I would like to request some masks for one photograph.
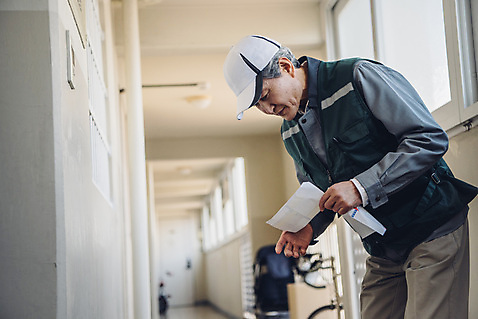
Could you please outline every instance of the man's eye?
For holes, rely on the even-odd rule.
[[[266,101],[269,95],[269,91],[268,93],[261,97],[257,103],[254,105],[259,108],[260,106],[260,102],[262,101]]]

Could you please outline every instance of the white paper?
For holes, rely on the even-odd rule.
[[[271,219],[267,223],[276,228],[292,232],[296,232],[306,226],[310,221],[319,211],[319,202],[324,192],[308,181],[301,184],[301,185],[293,195]]]
[[[366,210],[361,206],[358,207],[353,209],[343,216],[344,218],[354,230],[358,233],[361,238],[365,238],[375,232],[378,232],[382,237],[387,229]]]
[[[293,195],[267,223],[267,224],[284,231],[296,232],[306,226],[310,221],[319,211],[319,202],[324,192],[309,182],[304,182]],[[374,232],[377,232],[382,235],[386,232],[386,228],[367,211],[360,206],[346,213],[344,217],[351,227],[359,234],[361,238],[365,238]]]

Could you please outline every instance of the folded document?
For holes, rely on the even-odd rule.
[[[272,226],[281,230],[293,232],[297,232],[308,224],[313,217],[319,212],[319,202],[324,192],[309,182],[304,182],[293,195],[284,205],[267,223]],[[368,212],[363,207],[359,206],[346,213],[343,217],[355,231],[359,234],[362,239],[377,231],[381,235],[385,234],[386,228]]]

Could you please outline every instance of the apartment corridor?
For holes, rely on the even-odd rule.
[[[220,313],[211,307],[209,306],[194,306],[196,307],[190,306],[192,307],[184,307],[170,308],[165,315],[160,316],[161,319],[226,319],[230,317],[228,317]]]

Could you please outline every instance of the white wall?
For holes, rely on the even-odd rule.
[[[128,238],[123,230],[128,219],[121,201],[123,194],[121,188],[114,188],[112,203],[104,197],[92,181],[90,140],[89,133],[89,114],[86,59],[86,51],[82,48],[67,1],[58,1],[58,17],[55,8],[51,8],[51,37],[56,40],[57,46],[52,46],[52,61],[58,61],[52,68],[55,81],[54,89],[54,106],[59,126],[56,136],[57,156],[61,159],[62,183],[64,207],[64,225],[57,225],[60,230],[64,227],[66,247],[65,265],[66,269],[66,290],[67,318],[125,318],[126,279],[125,272],[125,245]],[[111,145],[113,167],[112,176],[112,185],[122,185],[121,174],[114,174],[125,169],[121,161],[120,146],[114,136],[119,136],[117,107],[110,105]],[[70,30],[78,62],[76,68],[77,89],[71,90],[65,80],[66,61],[65,36],[65,29]]]
[[[124,318],[128,308],[125,295],[125,218],[121,192],[123,167],[117,138],[112,138],[113,172],[114,195],[113,204],[105,199],[92,182],[86,57],[67,1],[57,0],[30,1],[6,0],[0,3],[0,105],[2,115],[0,119],[1,170],[0,211],[0,318]],[[65,32],[68,28],[71,32],[77,60],[76,67],[75,90],[71,90],[66,80],[66,40]],[[117,122],[112,124],[112,136],[119,135]],[[112,112],[111,117],[115,122],[119,115]]]
[[[478,187],[478,130],[476,128],[468,132],[465,132],[455,137],[450,139],[449,150],[444,157],[456,177],[472,184]],[[478,204],[478,200],[476,197],[470,204],[469,218],[470,234],[470,277],[470,309],[469,318],[478,318],[478,276],[474,270],[478,268]]]
[[[229,314],[242,319],[241,288],[241,265],[240,254],[242,237],[240,237],[219,248],[207,253],[205,257],[205,276],[207,280],[206,289],[208,299],[214,306],[219,308]],[[247,236],[250,234],[245,234],[243,236]]]

